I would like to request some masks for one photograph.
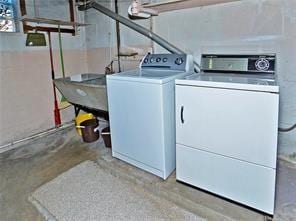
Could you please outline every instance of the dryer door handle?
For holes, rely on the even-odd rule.
[[[181,119],[181,123],[184,124],[184,114],[183,116],[184,112],[184,106],[181,106],[181,117],[180,115]]]

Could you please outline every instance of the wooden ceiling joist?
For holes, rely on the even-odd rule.
[[[189,8],[206,6],[219,4],[233,2],[240,1],[242,0],[172,0],[170,1],[163,2],[157,3],[153,3],[145,5],[141,5],[145,8],[148,8],[156,10],[160,13],[163,12],[165,12],[177,10]]]
[[[75,27],[83,26],[87,26],[88,24],[81,23],[68,21],[65,21],[53,19],[43,18],[37,17],[33,17],[35,18],[22,18],[21,21],[25,22],[29,22],[43,24],[55,25],[66,26],[77,26]]]
[[[24,33],[28,33],[26,32],[31,31],[50,32],[54,32],[58,33],[58,32],[71,34],[74,35],[75,35],[75,29],[60,28],[60,29],[53,27],[34,26],[31,26],[26,24],[24,29]]]

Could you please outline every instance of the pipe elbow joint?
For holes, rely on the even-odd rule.
[[[92,1],[88,1],[84,4],[78,6],[78,10],[81,11],[85,11],[92,8],[93,6],[93,0]]]

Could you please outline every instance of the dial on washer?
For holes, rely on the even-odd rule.
[[[183,63],[183,59],[182,58],[178,58],[175,60],[175,64],[180,65]]]

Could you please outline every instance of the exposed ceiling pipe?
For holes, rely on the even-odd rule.
[[[87,1],[87,3],[82,5],[79,5],[78,8],[80,11],[84,11],[93,8],[110,17],[115,20],[132,29],[145,36],[149,38],[170,52],[176,54],[185,54],[185,52],[178,48],[173,45],[161,37],[151,31],[150,30],[143,27],[118,14],[107,8],[99,4],[94,1]],[[194,62],[195,66],[199,69],[200,69],[200,65],[195,61]]]
[[[131,19],[141,19],[150,18],[152,16],[157,16],[158,14],[158,12],[156,10],[148,8],[143,8],[141,4],[140,4],[138,0],[133,0],[131,4],[128,9],[128,13]]]

